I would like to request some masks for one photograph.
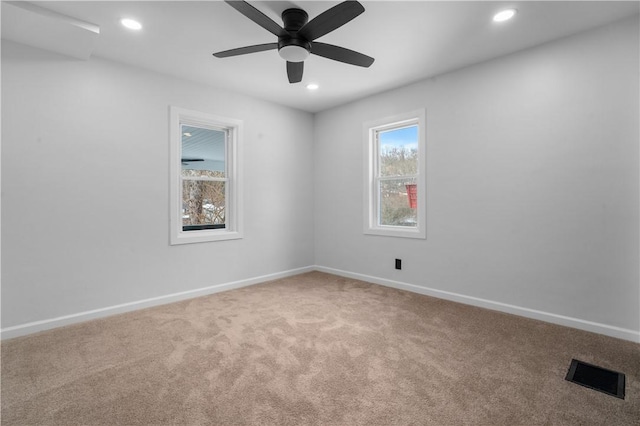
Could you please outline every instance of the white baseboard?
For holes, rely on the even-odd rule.
[[[51,329],[99,318],[179,301],[239,288],[313,271],[315,267],[309,266],[256,277],[248,279],[201,288],[117,305],[78,313],[45,320],[37,321],[1,329],[0,333],[1,339],[13,338]]]
[[[179,301],[239,288],[313,271],[318,271],[381,285],[425,295],[529,318],[601,334],[634,342],[640,343],[640,331],[631,330],[517,306],[455,293],[434,289],[382,278],[321,266],[308,266],[233,282],[215,285],[208,287],[132,302],[24,324],[0,329],[1,339],[12,338],[99,318]]]
[[[569,327],[605,335],[630,341],[640,344],[640,331],[631,330],[594,322],[531,309],[503,303],[450,292],[429,288],[387,279],[315,265],[315,270],[331,274],[360,280],[398,289],[470,305],[507,313]]]

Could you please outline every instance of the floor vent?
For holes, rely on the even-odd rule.
[[[621,399],[625,398],[625,374],[609,370],[574,359],[573,358],[569,370],[565,379],[571,382],[596,390]]]

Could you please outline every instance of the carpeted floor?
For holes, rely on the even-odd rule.
[[[616,339],[330,275],[314,272],[281,280],[76,325],[2,342],[2,425],[138,424],[301,425],[634,425],[640,424],[640,345]],[[625,401],[564,380],[572,357],[627,374]]]

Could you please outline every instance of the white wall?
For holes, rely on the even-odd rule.
[[[639,67],[638,22],[636,18],[434,78],[318,114],[315,121],[316,237],[316,264],[329,271],[368,278],[392,285],[407,284],[416,292],[426,288],[454,299],[547,319],[577,325],[635,340],[640,340],[639,227]],[[427,240],[416,240],[364,235],[362,207],[363,153],[362,128],[363,122],[424,107],[427,115]],[[403,271],[394,271],[394,258],[403,259]]]
[[[2,325],[4,329],[216,285],[249,280],[313,265],[313,229],[312,162],[313,115],[96,58],[87,63],[2,41]],[[244,121],[244,240],[169,246],[169,141],[169,104]]]
[[[20,333],[84,319],[86,312],[109,313],[114,305],[129,309],[142,306],[136,302],[174,294],[231,283],[246,283],[316,264],[323,270],[369,278],[374,281],[496,308],[550,320],[569,318],[568,324],[627,338],[640,340],[639,213],[639,144],[638,23],[637,18],[434,78],[312,116],[276,105],[102,60],[77,61],[7,42],[2,47],[2,327]],[[241,240],[179,246],[168,245],[168,105],[242,119],[245,123],[245,238]],[[427,109],[427,240],[409,240],[362,234],[363,122],[423,107]],[[403,258],[403,271],[393,270],[394,258]]]

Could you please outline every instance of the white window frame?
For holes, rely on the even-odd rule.
[[[243,122],[240,120],[222,117],[197,111],[171,106],[170,111],[170,244],[174,245],[238,239],[243,238],[242,227],[242,194],[241,151],[243,132]],[[222,180],[226,181],[225,212],[225,228],[183,231],[182,216],[182,168],[181,164],[182,154],[182,125],[226,131],[227,135],[225,146],[225,165],[226,171],[224,179],[212,178],[210,180]]]
[[[367,122],[363,126],[364,154],[364,233],[370,235],[426,239],[426,145],[425,108]],[[414,124],[418,126],[418,169],[415,179],[417,186],[418,203],[417,208],[417,227],[380,225],[379,212],[380,212],[379,187],[380,179],[378,175],[379,155],[376,134],[381,131],[408,126]]]

